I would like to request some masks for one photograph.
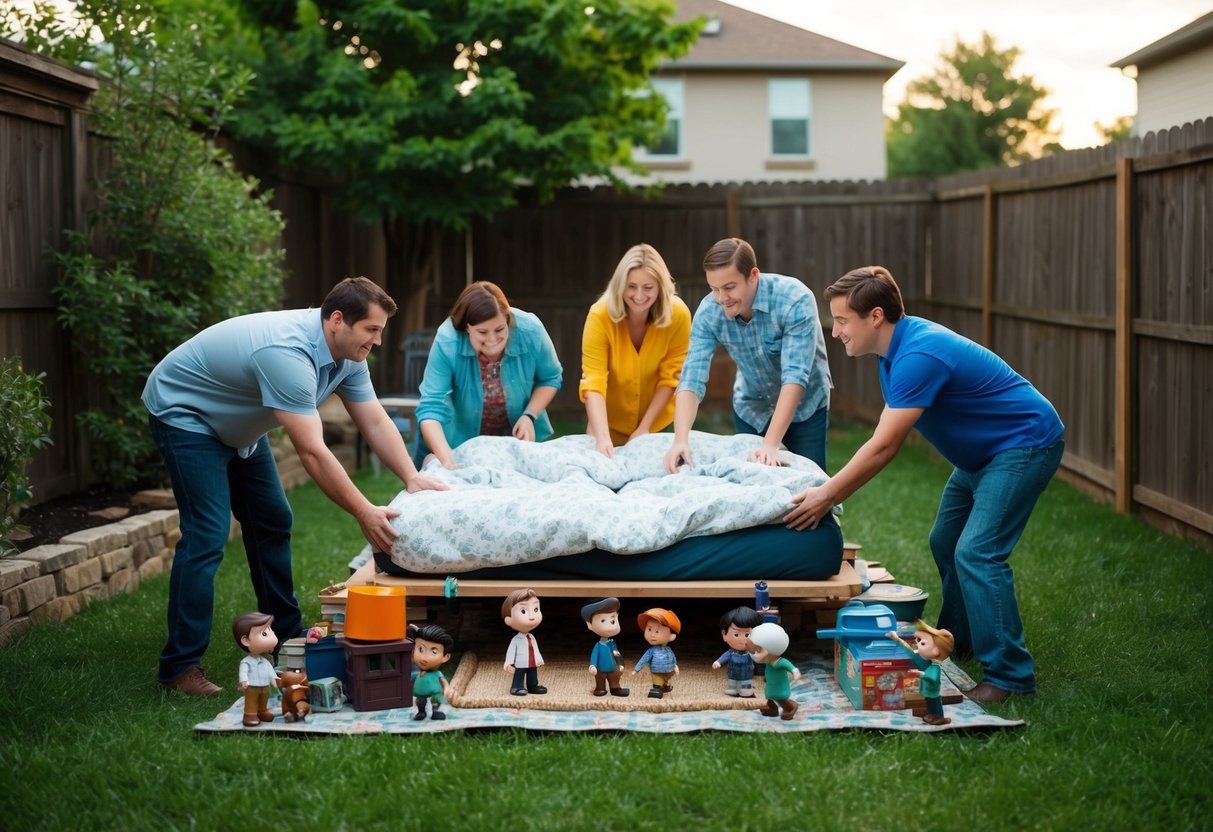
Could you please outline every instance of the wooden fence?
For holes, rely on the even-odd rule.
[[[584,312],[604,286],[623,251],[638,241],[650,242],[662,252],[692,309],[707,291],[700,266],[703,252],[721,236],[744,236],[755,245],[762,269],[798,276],[817,293],[851,267],[884,264],[898,278],[911,313],[932,317],[1000,353],[1054,402],[1067,425],[1066,475],[1154,522],[1208,541],[1213,535],[1213,444],[1204,414],[1213,409],[1213,130],[1212,120],[1146,138],[1002,169],[928,181],[677,186],[650,200],[601,189],[570,189],[545,206],[523,191],[518,206],[463,233],[436,234],[437,275],[422,306],[398,317],[373,370],[380,390],[397,389],[403,368],[395,346],[411,329],[438,324],[467,279],[499,282],[516,305],[541,315],[565,365],[565,385],[556,407],[575,411]],[[56,278],[42,253],[81,220],[90,155],[82,116],[95,79],[0,43],[0,246],[0,350],[22,354],[29,368],[46,371],[56,416],[54,448],[38,457],[31,472],[42,500],[84,486],[88,440],[76,432],[74,417],[88,399],[87,383],[74,371],[66,336],[57,328],[50,288]],[[287,219],[288,306],[317,305],[333,281],[347,274],[387,275],[384,235],[340,210],[321,182],[278,171],[233,147],[239,163],[275,190],[275,205]],[[851,359],[828,338],[836,411],[873,419],[882,405],[873,358]],[[730,377],[723,360],[708,391],[712,404],[727,407]],[[386,286],[400,300],[402,286]]]

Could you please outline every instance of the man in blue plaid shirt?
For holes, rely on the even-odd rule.
[[[759,272],[753,248],[745,240],[730,238],[718,242],[706,253],[703,265],[712,294],[701,301],[693,320],[690,345],[675,398],[675,438],[664,458],[665,469],[672,474],[682,465],[693,465],[689,435],[707,386],[711,361],[717,345],[723,345],[738,368],[732,397],[735,432],[763,435],[764,443],[750,458],[767,465],[779,465],[778,449],[782,443],[789,451],[811,459],[825,470],[829,393],[832,385],[823,334],[813,293],[797,278]]]

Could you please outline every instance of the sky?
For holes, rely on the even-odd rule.
[[[1093,124],[1111,125],[1117,117],[1136,113],[1135,82],[1109,66],[1213,10],[1213,0],[924,0],[724,0],[726,2],[904,62],[905,66],[884,85],[884,110],[894,116],[908,82],[930,74],[944,51],[950,51],[958,37],[965,43],[978,43],[983,30],[991,33],[999,50],[1017,46],[1021,51],[1016,74],[1035,76],[1036,83],[1052,92],[1043,105],[1058,111],[1052,123],[1061,135],[1061,143],[1069,149],[1104,144]]]

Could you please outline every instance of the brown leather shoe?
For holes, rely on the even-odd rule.
[[[1011,695],[1009,691],[999,688],[988,682],[982,682],[981,684],[967,692],[966,696],[973,701],[985,703],[998,703],[1005,700]]]
[[[951,719],[946,717],[929,714],[925,714],[922,718],[925,723],[932,725],[945,725],[951,723]]]
[[[216,685],[206,678],[205,671],[198,665],[191,667],[176,678],[167,682],[161,681],[160,684],[167,689],[174,690],[185,695],[202,697],[215,695],[221,692],[222,688]]]
[[[779,717],[783,720],[792,720],[798,709],[798,703],[789,699],[784,707]]]

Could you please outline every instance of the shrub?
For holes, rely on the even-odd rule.
[[[44,373],[32,375],[23,371],[19,357],[0,358],[0,557],[11,553],[17,549],[8,536],[21,528],[16,521],[21,504],[31,501],[33,494],[25,471],[36,451],[50,444],[50,404],[43,391]]]
[[[163,477],[140,399],[147,376],[163,356],[201,329],[226,317],[279,307],[284,276],[280,239],[282,220],[255,179],[243,177],[213,139],[233,103],[247,89],[248,71],[208,53],[206,21],[179,26],[154,15],[154,7],[136,0],[78,3],[74,14],[88,18],[80,25],[45,8],[39,43],[57,52],[83,58],[79,41],[99,32],[104,46],[91,55],[106,78],[89,117],[107,146],[110,162],[94,184],[96,208],[89,213],[87,234],[69,233],[66,247],[53,255],[63,274],[55,290],[61,324],[69,331],[83,368],[100,392],[100,404],[79,415],[80,425],[88,434],[94,475],[113,486],[126,486]]]

